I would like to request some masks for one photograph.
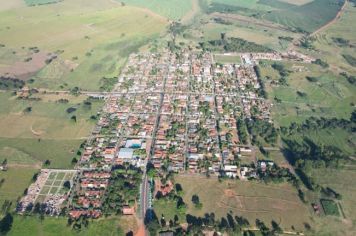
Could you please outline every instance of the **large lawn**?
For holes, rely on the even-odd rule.
[[[217,217],[222,217],[231,211],[233,214],[246,217],[253,225],[257,218],[262,220],[267,224],[274,220],[280,223],[283,229],[290,230],[293,225],[297,230],[304,230],[304,222],[308,222],[309,214],[308,207],[299,200],[296,189],[287,184],[273,185],[267,185],[263,183],[238,181],[239,180],[226,180],[221,183],[215,178],[210,178],[195,176],[178,176],[174,179],[183,186],[184,200],[188,205],[187,213],[203,216],[206,213],[214,212]],[[198,209],[193,206],[191,199],[194,194],[198,195],[203,206],[202,209]]]

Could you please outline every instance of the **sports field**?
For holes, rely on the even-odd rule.
[[[232,180],[227,180],[220,183],[216,178],[210,178],[195,176],[177,176],[174,180],[182,185],[184,194],[183,199],[188,205],[187,213],[202,216],[206,213],[214,212],[217,217],[223,217],[230,211],[236,215],[246,217],[253,225],[257,217],[268,225],[273,220],[279,223],[284,230],[291,230],[292,225],[297,230],[304,230],[304,223],[310,216],[308,207],[299,200],[296,189],[287,184],[273,185],[268,185],[256,182]],[[194,194],[198,195],[202,204],[202,209],[198,209],[193,206],[191,199]]]

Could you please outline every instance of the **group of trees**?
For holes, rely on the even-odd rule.
[[[272,124],[267,121],[258,119],[250,119],[246,121],[247,127],[247,128],[249,132],[252,137],[252,143],[254,144],[258,144],[258,137],[259,137],[263,138],[266,142],[270,144],[274,144],[277,142],[278,134],[277,130],[276,129]]]
[[[5,90],[7,90],[20,89],[24,87],[25,83],[23,80],[17,79],[16,78],[0,76],[0,89]]]
[[[103,210],[106,215],[115,214],[121,214],[123,206],[132,204],[138,199],[139,195],[139,188],[141,181],[142,173],[141,169],[131,165],[124,165],[126,166],[119,165],[114,168],[111,174],[110,183],[105,195],[103,203]]]
[[[13,222],[13,216],[9,213],[7,213],[0,221],[0,235],[4,235],[8,233],[11,229]]]
[[[241,38],[236,38],[232,37],[226,38],[225,34],[223,32],[220,39],[212,40],[208,41],[208,43],[202,43],[200,44],[203,49],[203,50],[212,51],[220,51],[222,50],[228,52],[273,52],[273,50],[265,46],[257,44],[256,43],[247,41]]]

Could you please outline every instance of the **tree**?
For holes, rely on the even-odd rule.
[[[71,188],[71,184],[70,181],[66,180],[68,181],[66,181],[63,183],[63,187],[69,190]]]
[[[71,120],[74,120],[72,121],[77,122],[77,118],[74,114],[71,118]]]
[[[28,107],[24,109],[25,114],[26,113],[30,113],[32,111],[32,107]]]
[[[9,232],[12,226],[13,222],[13,216],[9,213],[7,213],[4,218],[0,221],[0,233],[1,235],[5,234],[4,235]]]
[[[175,183],[175,188],[177,193],[179,193],[183,191],[183,189],[181,185],[182,184],[177,183],[176,185]]]
[[[50,160],[46,159],[48,160],[45,160],[44,164],[45,166],[49,166],[51,164]]]

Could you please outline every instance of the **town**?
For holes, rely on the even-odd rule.
[[[271,103],[261,95],[262,88],[256,69],[257,59],[281,60],[280,55],[270,53],[260,54],[241,54],[241,64],[229,63],[223,64],[215,62],[213,53],[201,52],[194,53],[187,51],[179,55],[167,51],[160,53],[132,54],[118,79],[115,89],[105,97],[105,104],[98,117],[98,121],[87,141],[81,147],[81,157],[73,171],[69,171],[66,178],[61,174],[61,183],[66,180],[71,181],[66,188],[55,191],[45,188],[54,184],[53,180],[60,174],[50,170],[42,170],[35,183],[31,185],[28,192],[21,200],[17,209],[21,213],[32,210],[41,195],[43,208],[47,214],[56,215],[61,213],[60,206],[66,207],[71,218],[77,219],[82,216],[96,218],[106,213],[115,211],[125,215],[131,215],[140,211],[143,218],[147,208],[151,207],[152,186],[147,177],[148,166],[158,171],[238,178],[245,180],[258,177],[256,168],[250,166],[238,167],[237,162],[242,155],[254,155],[253,148],[238,125],[240,120],[255,119],[272,124],[270,113]],[[264,171],[275,163],[260,161],[256,165]],[[119,197],[109,194],[113,192],[118,193]]]

